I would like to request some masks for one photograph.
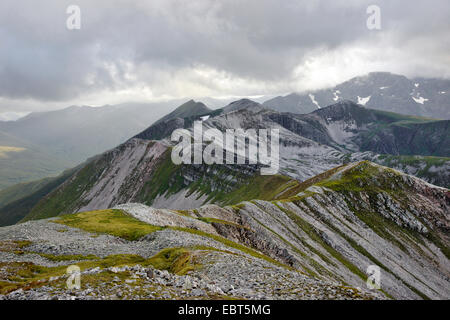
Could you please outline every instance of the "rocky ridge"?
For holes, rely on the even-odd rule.
[[[122,299],[235,298],[256,299],[445,299],[449,298],[449,226],[450,191],[385,167],[365,161],[340,166],[304,182],[281,190],[270,200],[253,200],[230,206],[205,205],[196,209],[184,210],[155,209],[141,204],[127,203],[108,210],[72,214],[46,220],[32,221],[0,229],[0,241],[4,250],[0,250],[0,281],[5,299]],[[65,265],[80,264],[85,286],[80,292],[65,289]],[[381,273],[381,291],[366,289],[367,267],[377,265]],[[19,279],[8,273],[21,268],[34,270],[36,264],[44,268],[39,274],[21,272]]]

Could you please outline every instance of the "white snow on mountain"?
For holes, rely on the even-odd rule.
[[[422,97],[417,98],[413,97],[412,98],[416,103],[421,104],[425,104],[423,103],[427,101],[430,100]]]
[[[359,96],[357,97],[358,99],[358,104],[364,105],[370,100],[371,96],[370,96],[363,98]]]
[[[313,94],[309,94],[310,100],[311,98],[312,103],[314,103],[317,107],[319,109],[321,108],[317,101],[315,100],[315,96]]]

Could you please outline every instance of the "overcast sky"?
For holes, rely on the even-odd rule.
[[[446,0],[425,1],[287,0],[182,0],[128,0],[124,1],[102,0],[0,0],[0,112],[23,112],[61,108],[71,105],[100,105],[134,101],[164,100],[173,98],[247,96],[284,93],[327,87],[371,71],[388,71],[409,76],[450,77],[450,2]],[[367,8],[372,3],[381,8],[381,30],[369,30],[366,26]],[[66,26],[68,5],[78,5],[81,10],[81,30],[68,30]]]

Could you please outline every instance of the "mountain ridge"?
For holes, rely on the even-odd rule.
[[[94,271],[90,271],[94,278],[112,270],[119,272],[124,254],[109,263],[93,256],[134,251],[139,257],[127,257],[129,263],[139,270],[148,270],[147,258],[174,255],[173,249],[182,250],[183,256],[195,257],[196,267],[179,262],[182,268],[175,268],[173,263],[152,265],[158,275],[160,267],[174,274],[194,276],[206,293],[198,293],[191,287],[184,287],[184,291],[209,297],[213,292],[251,299],[265,297],[273,299],[285,298],[304,299],[317,297],[362,299],[446,299],[449,295],[449,228],[450,190],[431,185],[415,177],[366,161],[360,161],[339,166],[301,184],[292,184],[264,200],[247,200],[231,206],[204,205],[194,209],[178,210],[158,209],[135,203],[127,203],[105,210],[67,214],[49,220],[31,221],[14,226],[0,228],[0,240],[15,248],[11,238],[12,233],[27,243],[21,247],[21,257],[38,264],[43,262],[42,257],[63,257],[75,254],[91,256],[91,266],[102,265]],[[381,290],[365,290],[368,269],[375,266],[381,269]],[[31,296],[42,293],[40,286],[31,286],[20,294]],[[255,277],[255,270],[264,275],[264,270],[278,270],[262,279]],[[332,295],[322,286],[341,287],[344,291],[334,289]],[[279,292],[274,287],[279,275],[286,275],[286,279],[278,283]],[[30,253],[42,253],[41,261],[33,258]],[[214,287],[203,286],[203,279],[207,279]],[[60,295],[66,295],[66,290],[55,290]],[[6,291],[6,298],[13,298],[14,294]],[[0,255],[10,254],[7,248]],[[178,297],[183,294],[170,291]]]
[[[72,177],[72,181],[67,183],[69,189],[63,186],[59,188],[36,205],[26,219],[47,217],[62,212],[67,213],[81,211],[105,209],[120,203],[129,202],[139,202],[149,205],[174,209],[189,208],[216,201],[220,202],[222,192],[229,193],[237,192],[242,184],[257,174],[258,166],[246,165],[237,166],[229,165],[200,165],[194,166],[186,165],[176,166],[170,161],[171,144],[168,136],[174,128],[186,127],[185,121],[191,124],[199,115],[183,119],[175,117],[151,126],[139,136],[103,154]],[[263,108],[242,108],[225,113],[218,109],[217,115],[209,118],[203,123],[206,128],[217,128],[222,131],[230,128],[279,127],[281,143],[281,174],[295,180],[304,180],[343,163],[347,155],[341,151],[346,150],[328,135],[326,124],[332,121],[347,121],[354,122],[363,127],[368,123],[378,120],[379,111],[373,111],[349,102],[344,101],[304,116],[277,113]],[[387,117],[389,123],[395,123],[412,117],[381,113],[383,119]],[[160,136],[160,141],[148,140],[143,134],[161,134],[160,126],[169,130],[166,136]],[[310,153],[315,149],[325,166],[312,171],[312,167],[317,165],[318,160],[316,155]],[[306,156],[310,157],[311,165],[299,167],[296,158],[304,160]],[[301,127],[284,122],[284,118],[301,122]],[[367,153],[354,154],[355,160],[369,156]],[[334,108],[342,112],[334,112],[335,120],[329,117]],[[420,124],[429,122],[427,120],[412,118]],[[66,199],[62,208],[59,203],[58,197]],[[301,128],[300,136],[294,135],[298,132],[296,128]],[[309,122],[311,131],[304,130]],[[77,192],[73,191],[71,186],[77,186]],[[56,201],[56,207],[52,207],[52,201]],[[244,105],[248,105],[248,101],[244,100]],[[222,181],[220,177],[229,177]],[[172,121],[177,124],[173,128]],[[382,130],[386,130],[386,126],[382,126]],[[292,151],[301,152],[296,155]]]
[[[288,95],[276,97],[265,101],[263,105],[279,111],[298,113],[304,114],[342,100],[351,100],[370,108],[404,114],[429,117],[439,119],[450,119],[450,81],[445,79],[417,78],[409,79],[404,76],[385,72],[372,72],[363,76],[358,76],[337,85],[335,87],[300,93],[292,93]]]

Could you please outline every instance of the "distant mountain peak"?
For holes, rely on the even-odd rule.
[[[262,105],[252,100],[245,98],[233,102],[228,105],[222,109],[223,113],[227,113],[235,111],[244,109],[248,110],[255,109],[259,110],[262,109]]]
[[[369,108],[403,114],[440,119],[450,119],[450,80],[446,79],[420,78],[409,79],[405,76],[388,72],[372,72],[365,75],[354,77],[331,88],[299,93],[293,93],[285,96],[281,96],[265,101],[264,106],[280,112],[290,112],[300,114],[305,114],[343,100],[349,100],[357,102]]]
[[[311,113],[314,114],[321,115],[322,117],[333,118],[339,117],[340,118],[359,118],[361,114],[365,114],[368,113],[366,108],[362,105],[350,100],[343,100],[336,103],[320,109]]]
[[[192,99],[183,104],[167,115],[155,122],[156,124],[170,120],[176,118],[183,118],[201,115],[211,112],[212,110],[208,108],[205,104],[201,102],[197,102]]]

